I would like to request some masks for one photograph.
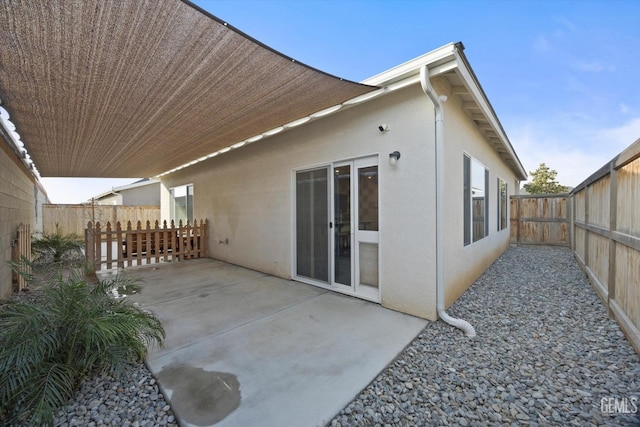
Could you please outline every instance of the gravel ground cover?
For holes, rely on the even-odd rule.
[[[463,318],[473,324],[478,334],[474,339],[465,338],[462,332],[442,322],[431,322],[415,340],[385,370],[330,422],[331,426],[640,426],[640,414],[607,414],[615,409],[640,410],[640,359],[613,320],[608,318],[606,310],[568,249],[544,247],[512,247],[505,252],[447,312],[453,316]],[[139,364],[121,377],[98,376],[85,380],[73,399],[57,416],[54,426],[124,426],[128,427],[177,426],[177,420],[145,364]]]
[[[606,310],[575,261],[570,249],[545,247],[512,247],[505,252],[448,311],[450,315],[464,319],[473,324],[478,334],[474,339],[465,338],[462,332],[440,321],[431,323],[384,371],[328,424],[333,426],[525,426],[640,426],[640,360],[614,320],[608,318]]]
[[[179,426],[175,416],[160,390],[153,376],[143,363],[132,368],[117,378],[106,375],[95,376],[84,381],[73,399],[58,415],[54,421],[54,426],[65,427],[79,426],[86,427],[111,426],[128,427]]]

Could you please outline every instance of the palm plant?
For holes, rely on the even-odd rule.
[[[83,247],[80,237],[74,234],[65,234],[61,232],[57,224],[56,225],[56,232],[52,234],[44,234],[39,238],[34,238],[31,243],[33,254],[37,256],[51,257],[53,263],[58,264],[62,262],[64,255],[73,252],[79,252]]]
[[[111,294],[113,288],[138,286],[136,281],[121,275],[109,280],[90,282],[85,270],[75,270],[65,279],[60,272],[51,278],[39,291],[38,298],[31,301],[4,301],[0,306],[0,424],[4,422],[35,426],[52,425],[55,412],[70,399],[84,376],[98,372],[117,374],[127,365],[138,362],[145,357],[148,346],[155,344],[162,345],[165,333],[160,321],[152,314],[141,309],[125,298],[116,300]]]

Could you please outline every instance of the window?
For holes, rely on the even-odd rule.
[[[463,191],[464,227],[464,245],[468,245],[472,242],[478,241],[488,235],[488,209],[489,205],[488,194],[486,190],[489,186],[489,171],[478,161],[465,154],[463,160],[463,183],[464,187]]]
[[[170,191],[171,195],[171,219],[178,223],[181,219],[185,224],[188,219],[192,224],[194,219],[193,212],[193,184],[190,184],[172,188]]]
[[[508,191],[506,182],[499,177],[497,180],[497,213],[498,211],[497,220],[497,227],[498,231],[505,229],[507,226],[508,210],[507,212]]]

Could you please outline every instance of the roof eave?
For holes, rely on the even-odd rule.
[[[508,155],[509,165],[519,180],[527,180],[527,174],[504,130],[495,112],[463,52],[463,43],[450,43],[448,44],[365,80],[362,83],[386,88],[400,82],[419,83],[420,67],[428,66],[430,79],[454,71],[463,80],[466,89],[480,109],[480,113],[484,116],[485,121],[489,123],[500,141],[500,144]]]
[[[418,57],[383,72],[361,81],[362,84],[377,86],[388,86],[399,81],[404,80],[419,75],[420,69],[423,65],[428,65],[430,69],[435,68],[440,65],[448,63],[455,58],[454,54],[456,49],[454,43],[450,43],[437,49],[431,51]]]
[[[491,124],[505,149],[514,163],[512,168],[519,180],[527,180],[527,174],[495,112],[466,57],[461,49],[456,49],[455,54],[457,64],[457,71],[467,85],[476,102],[480,107],[482,112]]]

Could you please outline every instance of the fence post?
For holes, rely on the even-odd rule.
[[[569,225],[569,230],[567,230],[569,234],[567,237],[569,240],[569,246],[572,250],[576,250],[574,249],[573,238],[573,233],[572,229],[573,223],[573,197],[571,194],[567,194],[567,219],[569,220],[568,227]]]
[[[609,226],[609,253],[608,288],[607,308],[610,317],[613,317],[610,300],[616,300],[616,247],[617,243],[613,238],[613,234],[617,229],[617,201],[618,179],[618,171],[615,167],[615,162],[610,162],[610,189],[609,212],[610,217]]]
[[[584,221],[585,225],[584,230],[584,263],[585,267],[590,266],[589,257],[589,231],[588,227],[589,223],[589,193],[590,185],[586,185],[584,189],[585,194],[584,203],[585,214],[584,215]]]
[[[169,251],[171,247],[169,240],[168,242],[167,223],[164,219],[161,233],[162,245],[161,250],[162,248],[162,256],[165,262],[168,262]]]
[[[208,219],[204,219],[204,225],[202,229],[202,239],[201,243],[202,247],[202,257],[207,257],[208,247]]]
[[[106,269],[112,269],[112,262],[113,258],[112,249],[113,238],[112,233],[111,222],[108,221],[106,225],[106,234],[105,238],[106,242]]]
[[[88,267],[94,271],[95,271],[95,249],[94,242],[93,225],[91,221],[89,221],[85,230],[85,260]]]
[[[146,264],[149,264],[151,260],[151,256],[153,247],[153,234],[151,230],[151,225],[149,220],[146,221],[145,242],[146,243],[144,246],[146,255],[145,256],[146,260]]]
[[[31,268],[27,261],[31,259],[31,237],[30,224],[20,223],[17,228],[17,236],[16,243],[17,247],[12,249],[15,252],[11,255],[15,257],[20,269],[20,273],[17,274],[17,282],[18,292],[28,285],[27,280],[23,275],[24,274],[31,275]]]
[[[179,220],[178,225],[178,242],[179,246],[178,259],[180,260],[184,260],[184,249],[185,251],[184,245],[185,235],[184,237],[183,225],[182,220]]]
[[[95,264],[94,271],[101,270],[102,258],[101,246],[102,242],[102,234],[100,222],[96,222],[94,229],[94,236],[95,258]]]
[[[137,221],[136,232],[135,230],[136,236],[136,257],[137,261],[136,265],[141,265],[142,263],[142,254],[144,246],[144,244],[142,240],[143,235],[142,230],[142,226],[141,221]]]
[[[123,245],[122,228],[119,220],[116,224],[116,233],[117,255],[117,268],[124,268],[124,260]]]
[[[516,231],[515,229],[516,235],[516,245],[520,246],[520,199],[521,198],[517,197],[513,200],[516,202],[514,206],[515,207],[516,221]]]
[[[161,236],[159,223],[158,219],[157,221],[156,219],[154,228],[155,232],[155,236],[154,241],[153,250],[155,257],[155,262],[158,263],[160,259],[160,255],[162,248],[163,241],[162,241],[160,236]]]
[[[171,238],[172,258],[172,262],[176,260],[177,253],[179,253],[177,244],[176,239],[177,235],[174,220],[170,220]]]
[[[126,257],[127,265],[128,267],[132,266],[132,253],[134,252],[135,248],[133,247],[132,226],[131,221],[127,221],[126,238]]]
[[[187,219],[186,226],[186,259],[191,259],[193,256],[192,252],[193,240],[194,233],[189,219]]]

